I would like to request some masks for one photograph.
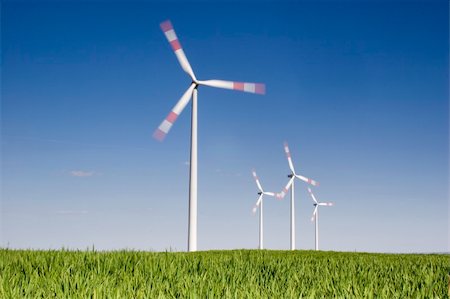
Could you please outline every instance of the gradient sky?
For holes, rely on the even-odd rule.
[[[314,192],[319,200],[336,202],[334,207],[321,209],[320,228],[321,248],[325,250],[387,252],[449,252],[449,101],[449,25],[449,1],[433,1],[225,2],[178,2],[2,1],[1,14],[2,85],[1,116],[2,173],[0,246],[14,248],[77,248],[161,250],[186,250],[187,238],[190,106],[185,109],[162,144],[152,139],[152,133],[187,88],[190,80],[180,67],[159,26],[160,22],[170,18],[198,79],[220,79],[266,83],[268,93],[263,96],[205,87],[199,87],[199,153],[198,250],[241,248],[256,248],[258,244],[258,216],[250,213],[258,194],[250,169],[255,168],[266,190],[280,191],[287,181],[288,165],[283,152],[283,141],[288,141],[297,171],[322,183]],[[265,248],[286,250],[289,245],[289,200],[265,199]],[[314,226],[310,219],[313,207],[304,184],[296,183],[297,247],[305,250],[314,248]]]

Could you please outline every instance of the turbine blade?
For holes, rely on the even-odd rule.
[[[292,177],[288,182],[287,184],[281,192],[276,194],[277,199],[283,199],[288,192],[288,191],[292,184],[294,179],[296,178]]]
[[[273,192],[263,192],[264,195],[272,196],[276,196],[277,195]]]
[[[236,90],[252,93],[261,94],[265,94],[265,84],[259,83],[234,82],[230,81],[218,80],[205,80],[203,81],[198,81],[199,84],[212,87]]]
[[[290,151],[288,145],[286,141],[284,144],[284,150],[286,154],[288,160],[289,166],[290,169],[293,174],[295,174],[295,171],[291,157]]]
[[[264,192],[260,183],[259,179],[256,174],[255,170],[252,170],[252,173],[255,180],[258,188],[260,192]]]
[[[154,132],[153,135],[154,138],[162,142],[166,136],[176,120],[186,106],[190,100],[194,89],[196,85],[195,83],[192,83],[190,87],[186,91],[168,115]]]
[[[319,186],[319,182],[316,181],[305,177],[300,175],[295,175],[297,178],[314,186]]]
[[[311,221],[314,221],[315,218],[317,213],[318,206],[316,206],[313,212],[311,219]]]
[[[258,199],[255,205],[252,210],[254,214],[255,213],[256,213],[257,208],[259,207],[262,200],[263,194],[261,194]]]
[[[332,206],[335,204],[332,202],[322,202],[318,204],[321,206]]]
[[[181,66],[186,73],[190,76],[193,81],[196,81],[196,78],[187,58],[185,54],[177,37],[174,29],[170,21],[171,20],[168,20],[161,23],[160,26],[171,46]]]
[[[315,203],[318,204],[318,202],[315,197],[313,193],[312,192],[311,188],[308,187],[308,191],[312,198]]]

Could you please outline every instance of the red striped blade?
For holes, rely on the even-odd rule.
[[[257,176],[255,171],[253,170],[252,169],[252,174],[254,178],[258,188],[260,192],[263,192],[263,190],[258,177]]]
[[[259,94],[265,94],[265,84],[259,83],[236,82],[231,81],[217,80],[206,80],[202,81],[198,81],[198,84],[212,87],[228,89],[235,90],[252,93]]]
[[[257,208],[259,207],[262,200],[263,194],[261,194],[258,199],[255,205],[252,210],[254,214],[255,213],[256,213]]]
[[[161,23],[160,26],[171,46],[181,66],[186,73],[190,76],[193,81],[197,81],[196,80],[194,73],[186,56],[182,48],[174,29],[170,21],[171,20],[168,20]]]
[[[153,137],[159,141],[163,141],[178,117],[184,109],[190,100],[194,89],[196,85],[195,83],[192,83],[190,87],[186,91],[168,115],[154,132]]]
[[[318,204],[318,202],[315,197],[313,193],[312,192],[311,188],[307,187],[309,188],[307,188],[310,195],[315,203]]]
[[[285,151],[289,166],[290,169],[293,174],[295,174],[295,170],[293,164],[290,152],[288,145],[288,143],[286,142],[284,142],[284,151]]]
[[[283,199],[285,197],[289,190],[292,184],[294,179],[296,178],[294,177],[292,177],[288,182],[287,184],[281,192],[276,194],[276,197],[279,199]]]
[[[316,181],[305,177],[301,175],[296,175],[297,178],[312,185],[317,187],[318,185],[319,187],[319,182]]]

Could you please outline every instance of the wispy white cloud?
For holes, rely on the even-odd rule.
[[[96,173],[93,171],[88,171],[76,170],[72,170],[71,172],[70,170],[70,175],[76,177],[90,177],[95,175]]]
[[[184,160],[183,165],[188,166],[190,165],[190,162],[189,161],[185,161]]]

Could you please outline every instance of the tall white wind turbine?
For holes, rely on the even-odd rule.
[[[273,196],[276,194],[272,192],[268,192],[264,191],[257,176],[255,171],[253,169],[252,173],[256,183],[258,189],[258,193],[259,197],[253,209],[253,213],[256,213],[257,208],[259,207],[260,211],[259,228],[259,249],[263,249],[263,199],[264,195]]]
[[[295,178],[310,184],[314,186],[318,186],[319,184],[318,182],[308,178],[296,173],[294,168],[289,149],[287,142],[284,143],[284,148],[288,161],[289,167],[291,172],[288,176],[290,179],[285,188],[281,192],[276,195],[279,198],[283,198],[287,193],[290,188],[291,193],[290,210],[290,249],[295,251],[295,213],[294,192]]]
[[[332,206],[335,204],[331,202],[318,202],[312,192],[311,188],[308,187],[308,190],[314,202],[314,207],[315,207],[311,218],[311,222],[315,220],[315,250],[319,250],[319,239],[318,220],[319,215],[318,212],[318,207],[321,206]]]
[[[176,104],[168,115],[154,132],[153,137],[161,142],[168,133],[175,121],[191,99],[192,96],[191,127],[191,140],[190,163],[189,211],[188,232],[188,251],[197,251],[197,90],[199,85],[203,85],[213,87],[237,90],[252,93],[265,94],[265,84],[236,82],[219,80],[209,80],[201,81],[197,79],[189,63],[177,37],[171,22],[168,20],[161,23],[160,26],[171,46],[183,70],[188,74],[192,81],[189,87]]]

